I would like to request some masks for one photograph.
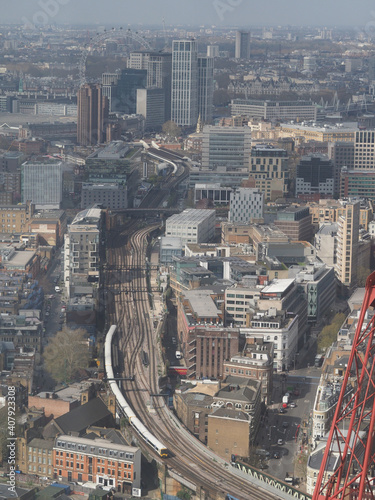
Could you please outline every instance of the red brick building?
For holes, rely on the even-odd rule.
[[[56,438],[53,451],[54,478],[66,482],[75,481],[81,483],[92,483],[97,486],[101,486],[106,489],[114,488],[119,492],[131,492],[135,494],[134,489],[140,489],[141,479],[141,452],[139,448],[113,443],[107,440],[98,438],[90,439],[66,435],[62,435]]]

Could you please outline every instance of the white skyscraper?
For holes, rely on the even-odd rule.
[[[172,44],[172,80],[171,103],[171,120],[180,126],[195,126],[198,119],[198,63],[197,42],[194,40],[174,40]]]
[[[211,123],[212,119],[214,84],[214,57],[202,57],[198,57],[198,115],[200,115],[202,123]]]

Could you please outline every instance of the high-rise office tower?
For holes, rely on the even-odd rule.
[[[98,84],[84,84],[79,90],[77,96],[78,119],[77,120],[77,140],[78,144],[85,146],[98,144],[104,142],[104,133],[106,120],[108,119],[108,98],[102,95],[102,86]]]
[[[174,40],[172,43],[172,79],[171,102],[171,118],[178,126],[195,126],[198,119],[198,63],[197,44],[196,40],[190,39]]]
[[[172,53],[163,52],[161,53],[150,53],[147,69],[147,88],[156,88],[164,90],[164,99],[165,103],[164,112],[164,118],[166,122],[171,119],[171,85],[172,63]]]
[[[103,96],[107,96],[109,104],[109,111],[116,111],[117,95],[117,86],[119,75],[118,73],[102,73],[102,90]]]
[[[165,108],[165,98],[164,89],[153,87],[154,88],[141,89],[137,89],[137,106],[136,110],[137,114],[142,114],[145,118],[145,124],[144,126],[145,130],[160,130],[164,122],[166,121],[164,112]]]
[[[213,100],[214,82],[214,78],[213,74],[214,70],[214,61],[213,57],[207,57],[199,56],[198,59],[198,115],[200,116],[203,123],[210,123],[212,120]]]
[[[117,83],[116,107],[116,111],[118,111],[129,114],[136,114],[137,96],[137,89],[142,89],[146,88],[147,82],[147,71],[145,70],[129,68],[122,70]]]
[[[236,33],[235,52],[235,58],[238,59],[250,59],[250,32],[246,31],[237,31]]]
[[[350,286],[356,283],[357,277],[358,265],[357,261],[358,255],[359,229],[360,203],[357,201],[350,201],[344,204],[342,214],[338,219],[337,248],[337,258],[335,268],[336,275],[339,281],[346,286]]]

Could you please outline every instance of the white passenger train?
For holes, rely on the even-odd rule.
[[[117,328],[117,325],[112,325],[109,330],[106,336],[104,355],[106,376],[112,391],[116,398],[119,407],[128,419],[130,423],[149,445],[155,449],[161,457],[168,457],[168,450],[156,437],[151,434],[135,414],[133,410],[126,400],[114,379],[114,374],[112,364],[112,353],[111,348],[112,344],[112,340]]]

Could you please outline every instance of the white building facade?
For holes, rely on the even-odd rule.
[[[264,194],[257,189],[251,188],[243,188],[241,187],[230,193],[230,202],[229,221],[233,223],[250,223],[255,219],[259,219],[263,218],[264,204]]]
[[[195,126],[198,120],[198,58],[197,43],[195,39],[186,40],[174,40],[172,43],[172,78],[171,101],[171,120],[180,126]]]
[[[215,214],[215,210],[208,210],[188,209],[179,214],[176,214],[166,220],[166,231],[164,235],[181,238],[182,245],[189,243],[207,243],[214,237],[215,231],[215,223],[216,219]]]

